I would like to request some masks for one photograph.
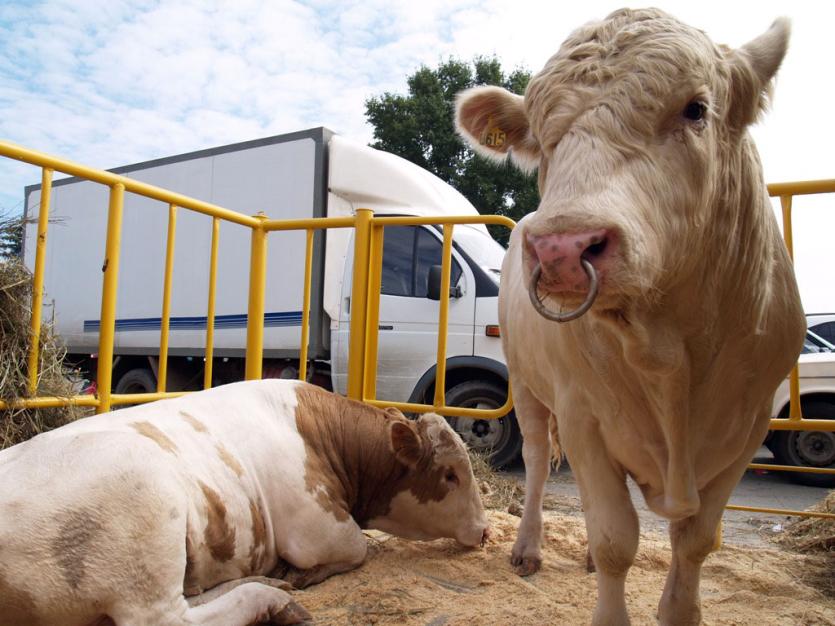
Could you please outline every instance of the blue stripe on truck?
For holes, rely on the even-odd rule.
[[[116,320],[116,331],[136,331],[157,330],[161,329],[161,317],[153,318],[125,318]],[[285,312],[266,312],[264,318],[264,327],[301,326],[302,318],[302,311],[289,311]],[[171,317],[169,321],[170,330],[180,329],[184,330],[205,329],[207,325],[207,316],[194,316],[192,317]],[[247,322],[247,314],[235,314],[233,315],[219,315],[215,317],[214,329],[246,328]],[[100,328],[100,320],[84,320],[83,327],[83,332],[98,332]]]

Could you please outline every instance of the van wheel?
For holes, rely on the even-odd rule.
[[[777,462],[784,465],[805,466],[835,469],[835,432],[815,431],[775,431],[770,446]],[[824,419],[835,419],[835,403],[825,400],[814,400],[802,401],[802,415]],[[835,487],[835,475],[798,472],[788,472],[790,478],[796,483],[819,487]]]
[[[474,419],[462,417],[447,417],[448,422],[460,436],[469,449],[487,455],[492,465],[497,468],[503,467],[512,463],[518,458],[522,445],[522,437],[513,411],[500,419]],[[455,385],[446,392],[446,405],[465,408],[494,409],[501,407],[506,399],[506,390],[491,382],[483,380],[472,380]]]
[[[156,392],[157,381],[152,371],[146,368],[135,368],[126,372],[119,380],[115,388],[113,393],[118,394],[129,394],[152,393]],[[136,405],[121,405],[123,408]]]

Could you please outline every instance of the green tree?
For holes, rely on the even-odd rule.
[[[471,64],[454,59],[447,60],[434,69],[423,66],[407,79],[408,91],[406,95],[387,93],[366,100],[366,117],[375,129],[372,147],[396,154],[430,171],[457,189],[483,214],[505,215],[517,221],[524,215],[536,209],[539,199],[535,176],[525,174],[508,162],[497,164],[478,155],[461,140],[454,129],[454,98],[461,90],[478,85],[497,85],[519,94],[523,94],[531,75],[527,70],[517,69],[506,75],[496,57],[478,57]],[[494,233],[502,240],[506,240],[506,229],[499,229]]]

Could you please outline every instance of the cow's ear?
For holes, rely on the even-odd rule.
[[[731,80],[730,124],[740,130],[755,121],[761,112],[767,108],[771,94],[774,78],[787,51],[790,32],[790,21],[786,18],[778,18],[766,32],[739,48],[730,52]]]
[[[422,451],[421,440],[412,422],[395,421],[390,424],[390,436],[391,448],[398,461],[411,468],[415,468],[420,460]]]
[[[499,87],[487,86],[471,88],[460,93],[456,100],[456,126],[459,133],[477,152],[492,159],[502,161],[509,155],[520,168],[529,171],[535,169],[539,164],[541,154],[538,143],[531,132],[522,97]]]
[[[406,419],[404,414],[398,409],[394,407],[386,407],[383,411],[391,417],[397,419]]]

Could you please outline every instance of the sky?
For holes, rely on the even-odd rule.
[[[537,72],[574,28],[623,6],[623,1],[445,0],[276,1],[121,0],[0,0],[0,138],[102,169],[321,125],[365,144],[373,139],[363,111],[366,99],[386,92],[405,93],[407,77],[422,65],[433,66],[452,57],[468,61],[479,55],[497,55],[506,71],[519,67]],[[715,41],[736,47],[762,33],[778,15],[791,17],[793,30],[789,51],[779,74],[772,109],[752,131],[760,151],[767,182],[835,178],[833,107],[835,90],[830,61],[835,57],[835,4],[802,0],[747,3],[703,1],[657,0],[654,5],[707,32]],[[798,278],[806,312],[835,311],[835,199],[830,195],[795,200],[795,241]],[[0,215],[22,211],[23,186],[41,181],[36,168],[0,158]]]

